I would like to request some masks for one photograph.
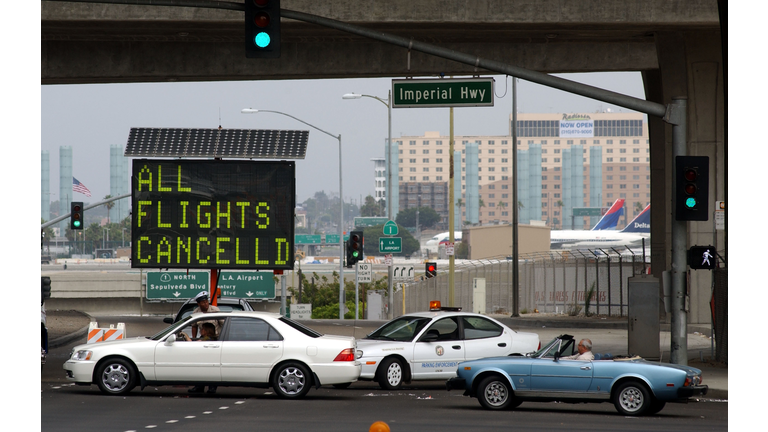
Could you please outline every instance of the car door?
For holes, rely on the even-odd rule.
[[[186,341],[179,339],[178,333],[183,333],[190,337],[192,320],[184,327],[175,333],[177,339],[171,343],[166,342],[158,343],[155,349],[155,369],[156,379],[160,381],[198,381],[215,382],[221,380],[221,341]]]
[[[485,357],[503,356],[508,354],[509,352],[512,339],[510,334],[504,332],[504,328],[488,319],[483,317],[470,316],[461,317],[466,360],[472,360]]]
[[[587,392],[592,382],[593,370],[591,361],[577,360],[566,360],[561,358],[555,359],[555,353],[562,355],[570,355],[573,351],[574,340],[569,340],[552,348],[542,357],[532,362],[530,383],[532,392],[559,392],[570,393]]]
[[[222,340],[221,372],[222,380],[228,382],[256,382],[265,383],[269,381],[269,373],[273,365],[277,363],[282,358],[284,346],[283,336],[273,327],[263,319],[247,317],[230,317],[228,326],[224,333]]]
[[[426,328],[414,345],[413,352],[412,373],[414,379],[440,379],[454,377],[458,363],[465,360],[464,341],[460,339],[458,317],[446,317],[435,321]],[[421,340],[430,332],[437,333],[438,337],[436,341],[428,342]]]

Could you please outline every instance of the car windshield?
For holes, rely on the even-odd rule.
[[[572,339],[559,336],[540,346],[542,347],[537,351],[530,355],[535,358],[544,357],[554,357],[555,353],[559,352],[563,348],[567,349],[571,348],[572,343]]]
[[[366,339],[388,340],[399,341],[412,341],[419,333],[431,320],[430,318],[424,318],[404,316],[391,321],[366,336]]]
[[[185,325],[185,323],[191,319],[191,316],[188,316],[171,325],[165,329],[151,337],[148,338],[156,341],[160,340],[173,331],[178,328]]]

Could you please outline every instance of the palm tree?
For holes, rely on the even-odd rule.
[[[109,214],[111,210],[115,205],[114,201],[112,201],[105,204],[106,209],[107,207],[108,213],[107,211],[108,220],[108,224],[111,222],[109,218]],[[104,197],[104,200],[108,200],[109,199],[113,197],[109,194]]]
[[[557,207],[561,209],[563,209],[562,208],[564,204],[562,200],[558,200],[556,203]],[[560,222],[562,228],[562,219],[563,215],[561,213],[560,216]]]

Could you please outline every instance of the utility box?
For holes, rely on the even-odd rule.
[[[486,310],[486,283],[485,278],[473,278],[473,301],[472,312],[481,314],[485,314]]]
[[[659,304],[660,300],[659,289],[659,279],[649,275],[639,275],[628,279],[628,355],[637,355],[650,360],[660,360],[660,319]]]
[[[386,314],[384,313],[382,296],[379,292],[375,291],[367,291],[367,306],[366,311],[367,313],[365,318],[371,320],[381,320],[385,319]]]

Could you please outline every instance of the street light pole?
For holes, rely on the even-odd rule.
[[[339,154],[339,196],[340,202],[339,239],[340,254],[339,267],[339,319],[344,319],[344,274],[343,270],[344,262],[343,231],[343,216],[344,212],[342,182],[342,149],[341,134],[337,135],[332,134],[311,124],[289,114],[277,111],[252,109],[249,108],[240,110],[244,114],[253,114],[261,112],[268,112],[283,115],[291,118],[317,130],[338,140]],[[286,294],[284,291],[282,295],[284,299]],[[285,309],[282,313],[285,314]]]
[[[396,215],[393,214],[393,178],[392,161],[393,155],[391,138],[392,134],[392,96],[391,89],[388,93],[388,98],[385,100],[375,96],[361,94],[349,93],[343,95],[342,99],[358,99],[364,97],[375,99],[384,104],[388,110],[388,133],[387,144],[385,148],[385,157],[387,162],[386,197],[387,210],[386,217],[390,220],[394,220]],[[392,278],[393,280],[392,263],[388,267],[388,311],[387,315],[388,319],[392,319],[394,306]]]

